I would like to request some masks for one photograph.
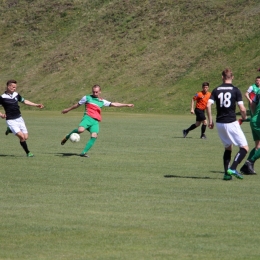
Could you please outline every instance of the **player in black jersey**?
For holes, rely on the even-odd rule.
[[[232,84],[233,76],[231,69],[225,69],[222,73],[222,77],[223,83],[212,91],[212,93],[207,105],[207,112],[209,123],[209,128],[212,129],[214,128],[214,124],[212,119],[211,106],[214,103],[216,103],[217,112],[216,119],[216,125],[218,132],[220,138],[225,148],[223,158],[224,170],[225,172],[223,180],[231,180],[233,175],[239,179],[243,179],[243,177],[236,169],[239,163],[243,160],[247,153],[249,149],[247,141],[245,136],[236,118],[236,103],[240,110],[243,121],[246,119],[246,109],[243,103],[241,91],[236,87]],[[239,146],[240,148],[239,152],[236,155],[232,164],[229,169],[229,164],[231,159],[232,145]]]
[[[41,104],[36,104],[30,101],[23,98],[20,94],[16,92],[17,84],[18,83],[14,80],[8,80],[7,85],[5,93],[0,96],[0,105],[4,106],[5,114],[0,113],[0,117],[4,119],[6,119],[7,125],[11,132],[15,134],[19,139],[20,140],[20,144],[26,153],[28,158],[29,157],[33,157],[34,156],[29,150],[26,141],[28,138],[28,132],[24,121],[21,115],[20,108],[18,104],[18,102],[22,102],[26,105],[31,106],[42,108],[45,107]]]

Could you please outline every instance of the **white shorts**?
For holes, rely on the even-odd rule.
[[[22,117],[20,117],[16,119],[6,120],[6,122],[8,126],[12,132],[12,133],[17,134],[19,132],[26,133],[24,134],[28,133],[25,123]]]
[[[233,145],[241,147],[247,146],[248,144],[245,136],[237,120],[236,122],[228,123],[216,123],[216,125],[218,132],[220,138],[222,142],[225,147],[226,148],[233,144]]]

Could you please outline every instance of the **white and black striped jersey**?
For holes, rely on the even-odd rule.
[[[19,94],[16,92],[9,94],[5,92],[5,93],[0,96],[0,106],[1,104],[4,108],[6,116],[6,120],[12,119],[16,119],[20,117],[21,115],[20,108],[18,104],[18,102],[24,102],[24,98]]]
[[[243,104],[243,101],[241,91],[236,87],[231,84],[223,83],[223,84],[219,86],[212,91],[211,96],[209,100],[209,102],[214,103],[216,103],[217,114],[216,118],[216,122],[219,123],[231,123],[235,121],[236,121],[236,105],[239,104]]]

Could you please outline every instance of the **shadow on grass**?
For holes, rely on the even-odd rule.
[[[164,175],[165,178],[182,178],[197,179],[217,179],[219,178],[204,177],[199,177],[191,176],[187,176],[173,175]]]
[[[179,136],[175,136],[172,138],[179,139],[192,139],[192,137],[188,137],[190,136],[184,138],[184,137]]]
[[[12,155],[0,154],[0,157],[16,157],[18,156]]]
[[[183,138],[185,137],[175,136],[171,138],[178,139],[201,139],[203,141],[207,141],[207,138],[203,139],[199,137],[188,137],[190,136]]]
[[[224,171],[209,171],[212,173],[217,173],[224,174]]]
[[[197,179],[218,179],[220,178],[205,177],[189,176],[172,175],[171,175],[164,175],[165,178],[182,178]],[[217,173],[224,174],[224,172],[220,171],[209,171],[212,173]]]
[[[77,153],[57,153],[56,156],[67,156],[65,157],[74,156],[79,156],[79,154]]]

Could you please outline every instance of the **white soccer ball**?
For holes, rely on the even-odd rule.
[[[70,141],[74,143],[77,142],[81,141],[80,140],[80,135],[76,133],[72,133],[70,136]]]

